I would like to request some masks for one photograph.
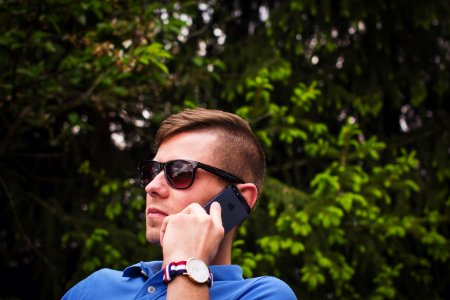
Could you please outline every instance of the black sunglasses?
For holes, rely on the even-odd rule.
[[[165,178],[167,182],[172,188],[179,189],[185,189],[190,187],[193,183],[195,178],[196,170],[200,168],[213,174],[231,183],[243,183],[243,180],[225,171],[196,161],[184,160],[173,160],[163,163],[151,160],[143,161],[138,165],[139,181],[140,187],[145,188],[163,169],[165,174]]]

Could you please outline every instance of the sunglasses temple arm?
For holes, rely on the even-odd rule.
[[[231,182],[238,183],[243,183],[244,181],[238,177],[231,174],[227,172],[217,168],[203,164],[200,164],[199,162],[199,167],[203,168],[203,169],[219,176]]]

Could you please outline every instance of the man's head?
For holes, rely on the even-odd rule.
[[[207,132],[215,135],[219,138],[211,151],[217,167],[237,176],[247,182],[251,182],[255,184],[259,194],[261,193],[265,174],[265,160],[263,150],[256,138],[247,122],[238,116],[234,114],[217,110],[210,110],[201,108],[185,110],[166,119],[161,125],[157,133],[155,145],[157,149],[168,138],[178,133],[191,132]]]
[[[144,162],[141,166],[141,183],[147,194],[146,204],[147,240],[153,243],[159,243],[161,224],[166,216],[178,213],[192,203],[197,203],[203,206],[228,185],[232,183],[237,184],[249,206],[253,207],[258,196],[261,191],[265,172],[265,164],[263,152],[248,124],[236,115],[216,110],[195,109],[185,111],[171,116],[163,122],[157,133],[156,140],[157,152],[152,162]],[[217,168],[231,176],[217,175]],[[191,167],[199,163],[203,165],[193,172]],[[188,165],[188,161],[194,161],[194,165]]]

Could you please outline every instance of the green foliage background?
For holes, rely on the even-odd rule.
[[[136,186],[136,163],[152,156],[153,137],[159,123],[170,114],[186,107],[202,106],[236,112],[251,123],[267,153],[268,176],[258,208],[240,230],[233,254],[235,263],[243,265],[245,276],[276,275],[286,281],[301,299],[449,299],[450,138],[449,119],[450,4],[447,0],[416,1],[305,0],[287,1],[169,1],[63,0],[23,1],[2,0],[0,6],[0,266],[3,274],[0,283],[0,299],[57,299],[75,283],[102,266],[121,269],[138,261],[160,258],[160,250],[147,244],[144,237],[144,193]]]

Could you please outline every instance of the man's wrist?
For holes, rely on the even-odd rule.
[[[163,275],[164,281],[166,285],[170,283],[173,279],[179,275],[185,275],[193,282],[200,285],[207,284],[209,287],[212,286],[213,280],[213,276],[205,262],[198,258],[191,258],[187,260],[176,261],[169,263],[164,269]]]

